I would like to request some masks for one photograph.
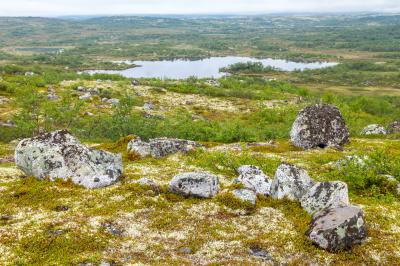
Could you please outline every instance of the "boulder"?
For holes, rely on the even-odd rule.
[[[184,196],[190,196],[202,198],[209,198],[213,197],[218,193],[219,189],[219,181],[218,177],[212,174],[201,172],[191,172],[187,173],[177,174],[171,181],[169,187],[170,191],[180,194]]]
[[[311,222],[310,227],[306,233],[307,237],[314,243],[320,247],[329,251],[348,250],[357,244],[361,244],[363,240],[368,236],[363,213],[361,209],[355,206],[347,206],[343,207],[325,209],[315,214]]]
[[[234,196],[236,198],[240,200],[245,202],[247,201],[254,205],[256,204],[256,199],[257,197],[254,191],[249,189],[235,189],[237,190],[233,190],[232,193]]]
[[[150,156],[154,158],[159,158],[164,157],[168,155],[173,154],[180,152],[186,153],[193,150],[198,147],[203,146],[198,143],[193,141],[177,139],[169,138],[162,138],[150,139],[148,143],[143,141],[139,138],[136,138],[128,143],[128,149],[127,147],[128,152],[133,152],[138,154],[142,157]]]
[[[239,177],[237,179],[238,183],[242,183],[245,188],[252,190],[257,194],[265,195],[266,196],[270,195],[270,193],[271,181],[269,177],[264,174],[262,170],[255,166],[249,165],[245,165],[238,168]]]
[[[73,136],[67,130],[61,130],[50,133],[44,134],[34,138],[30,138],[20,141],[15,150],[15,160],[16,164],[26,175],[35,177],[39,179],[50,178],[51,181],[59,178],[64,180],[71,179],[73,183],[89,188],[96,188],[108,186],[116,181],[122,173],[122,156],[99,150],[91,149],[83,145]]]
[[[292,127],[290,135],[292,143],[296,146],[307,149],[324,148],[329,146],[340,147],[349,142],[349,132],[340,111],[336,106],[330,105],[313,105],[315,106],[310,106],[300,111]]]
[[[361,131],[361,135],[386,135],[387,133],[386,129],[384,127],[377,124],[372,124],[367,126]]]
[[[397,121],[396,121],[392,123],[388,126],[387,133],[390,134],[399,134],[400,132],[400,120],[399,120]]]
[[[305,170],[291,164],[283,163],[278,168],[275,174],[274,180],[272,181],[271,190],[271,196],[275,199],[281,199],[286,198],[290,200],[300,200],[309,189],[314,185],[314,181],[313,181]]]
[[[349,205],[348,190],[347,184],[343,182],[337,181],[332,182],[321,182],[317,183],[302,197],[300,201],[302,206],[308,213],[312,214],[321,210],[328,208],[334,208]]]

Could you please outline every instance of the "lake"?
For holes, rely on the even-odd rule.
[[[120,63],[138,65],[138,67],[130,68],[123,70],[90,70],[84,72],[91,74],[99,73],[114,74],[118,74],[130,78],[158,78],[181,79],[185,79],[194,76],[200,78],[219,78],[227,74],[219,71],[222,68],[240,62],[261,62],[265,66],[271,66],[285,71],[289,71],[311,69],[316,69],[329,67],[337,65],[337,63],[327,62],[308,62],[308,63],[269,58],[265,59],[260,59],[248,57],[226,56],[228,57],[212,57],[200,60],[192,60],[194,61],[180,59],[176,60],[154,61],[122,61],[117,63]]]

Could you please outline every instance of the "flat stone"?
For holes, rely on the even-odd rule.
[[[171,181],[169,187],[170,191],[180,194],[184,196],[190,196],[202,198],[210,198],[215,196],[219,191],[219,181],[218,177],[214,175],[209,173],[199,172],[198,173],[194,172],[190,172],[188,173],[184,173],[176,175]]]

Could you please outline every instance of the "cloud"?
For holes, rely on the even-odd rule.
[[[196,0],[198,1],[189,0],[87,0],[1,0],[0,7],[0,16],[45,16],[99,14],[188,14],[201,13],[205,14],[222,13],[265,13],[288,12],[347,12],[360,11],[383,12],[400,12],[400,0],[278,0]]]

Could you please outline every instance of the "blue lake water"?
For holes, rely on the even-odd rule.
[[[222,68],[240,62],[261,62],[265,66],[271,66],[285,71],[289,71],[311,69],[316,69],[330,67],[337,65],[337,63],[327,62],[297,62],[279,59],[271,59],[273,58],[261,59],[246,57],[228,56],[226,57],[212,57],[200,60],[196,60],[192,61],[180,59],[176,60],[154,61],[129,61],[119,62],[121,63],[138,65],[138,67],[129,68],[124,70],[94,70],[86,71],[86,73],[93,74],[97,73],[118,74],[130,78],[157,78],[180,79],[185,79],[194,76],[200,78],[219,78],[227,74],[219,71]]]

